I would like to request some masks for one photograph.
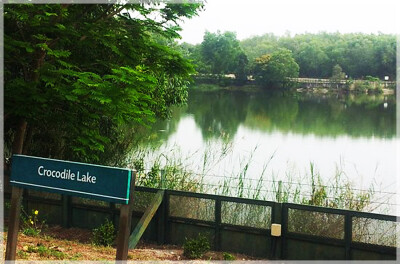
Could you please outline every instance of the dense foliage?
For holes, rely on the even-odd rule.
[[[201,44],[201,50],[202,58],[205,64],[210,66],[211,73],[216,74],[224,74],[235,73],[238,77],[242,79],[246,76],[245,73],[245,69],[247,62],[247,58],[240,46],[239,42],[236,38],[236,34],[231,32],[219,33],[221,32],[215,33],[206,32],[204,36],[204,40]]]
[[[288,78],[294,78],[298,77],[299,73],[299,67],[293,58],[290,50],[285,49],[281,49],[274,52],[270,55],[267,54],[255,59],[254,66],[252,70],[255,79],[258,84],[264,87],[283,87],[288,86],[289,82]]]
[[[131,134],[135,133],[135,127],[147,125],[158,117],[168,117],[170,106],[185,103],[187,95],[186,87],[194,70],[191,64],[180,53],[169,46],[178,36],[180,19],[193,17],[202,6],[198,4],[155,4],[99,5],[48,4],[44,5],[4,5],[4,40],[5,56],[4,60],[6,149],[10,149],[13,141],[23,146],[23,153],[34,155],[93,162],[107,163],[107,155],[102,155],[108,147],[114,147],[125,140],[122,130],[129,124]]]
[[[181,48],[186,56],[187,57],[192,60],[196,67],[197,72],[201,74],[210,74],[218,76],[229,74],[235,74],[237,81],[243,83],[247,78],[247,68],[248,60],[246,55],[240,45],[240,43],[237,39],[235,33],[231,32],[227,32],[221,33],[222,32],[213,33],[206,31],[202,43],[198,45],[193,45],[186,43],[181,44]]]
[[[379,35],[358,33],[346,34],[335,33],[301,34],[292,37],[288,35],[280,37],[268,33],[262,36],[257,36],[240,41],[236,40],[234,33],[228,32],[215,34],[206,32],[202,43],[197,45],[184,44],[180,47],[186,51],[186,56],[195,62],[197,71],[204,74],[223,74],[232,73],[244,75],[255,75],[255,79],[264,84],[268,82],[276,84],[275,78],[280,80],[294,75],[279,70],[272,75],[261,75],[260,61],[275,55],[283,50],[289,50],[295,62],[299,67],[299,76],[311,78],[341,78],[347,76],[353,79],[360,79],[369,76],[375,76],[382,80],[388,75],[391,81],[396,79],[396,39],[395,35],[377,34]],[[292,68],[291,73],[295,72],[290,57],[282,67]],[[232,45],[222,41],[230,35]],[[234,54],[241,54],[241,62],[239,63],[238,57]]]
[[[369,75],[378,77],[382,79],[386,76],[390,76],[390,80],[395,80],[396,66],[396,35],[351,33],[352,34],[328,33],[313,34],[307,33],[293,36],[294,37],[287,36],[279,37],[272,34],[266,34],[262,36],[258,36],[241,41],[241,46],[248,57],[250,61],[265,54],[270,54],[280,48],[285,48],[291,50],[294,58],[300,67],[300,77],[328,78],[332,76],[332,71],[335,65],[339,65],[348,76],[353,79],[362,78]]]

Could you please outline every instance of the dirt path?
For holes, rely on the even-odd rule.
[[[96,246],[91,243],[92,231],[75,228],[71,228],[67,229],[56,226],[49,228],[36,237],[25,235],[19,232],[17,250],[17,260],[84,260],[88,261],[115,260],[116,250],[114,247],[108,247]],[[129,250],[128,255],[128,260],[155,261],[165,260],[174,261],[187,259],[183,255],[183,249],[177,246],[169,245],[162,246],[153,244],[149,244],[141,242],[136,249]],[[224,256],[223,252],[216,252],[210,251],[201,259],[208,260],[224,260]],[[253,258],[245,255],[230,253],[237,260],[252,260]],[[7,233],[3,232],[4,244],[6,243]]]

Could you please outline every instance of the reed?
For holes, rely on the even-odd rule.
[[[382,211],[389,210],[383,203],[379,207],[374,205],[375,190],[372,185],[368,190],[356,190],[348,179],[342,164],[337,164],[333,177],[324,181],[314,163],[310,162],[308,171],[302,175],[289,166],[282,178],[278,179],[274,173],[267,173],[271,161],[274,157],[275,152],[267,159],[257,180],[248,176],[250,166],[253,161],[253,155],[255,148],[249,156],[241,162],[239,172],[224,177],[217,183],[210,183],[211,179],[218,176],[208,174],[213,164],[217,164],[219,160],[215,153],[202,153],[203,167],[199,169],[200,173],[192,170],[184,163],[189,159],[178,152],[164,156],[158,156],[150,162],[152,166],[146,170],[144,164],[149,164],[148,157],[142,153],[134,161],[134,166],[138,171],[137,184],[143,186],[188,191],[279,202],[283,203],[287,202],[300,204],[370,212],[378,209]],[[344,216],[336,214],[290,209],[289,213],[288,226],[289,231],[298,232],[306,234],[341,239],[344,235]],[[271,222],[272,207],[236,202],[221,201],[221,223],[269,229]],[[171,196],[170,203],[170,215],[186,218],[192,218],[207,221],[214,221],[215,204],[214,200],[182,196]],[[353,237],[358,241],[377,242],[392,246],[396,236],[396,225],[390,222],[359,218],[361,219],[353,219],[354,230]],[[149,200],[147,196],[143,194],[142,199]],[[140,204],[141,198],[135,201]],[[391,236],[388,230],[395,234]],[[163,165],[160,160],[164,160]]]
[[[176,146],[163,154],[155,155],[153,150],[139,150],[132,155],[132,163],[137,172],[136,184],[140,186],[205,193],[245,198],[302,204],[370,212],[381,212],[390,210],[383,203],[379,205],[373,203],[375,196],[375,189],[372,184],[367,190],[357,190],[348,179],[342,164],[338,163],[332,177],[322,177],[314,162],[310,162],[308,172],[301,174],[290,166],[279,179],[273,171],[268,174],[270,164],[276,153],[267,158],[257,178],[253,175],[249,176],[249,168],[253,161],[253,155],[257,149],[257,147],[252,150],[249,155],[240,162],[239,170],[226,176],[211,175],[210,170],[229,154],[229,145],[221,149],[215,149],[210,145],[203,154],[199,151],[184,155]],[[194,166],[187,162],[200,155],[201,165]]]

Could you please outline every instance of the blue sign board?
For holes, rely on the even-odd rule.
[[[129,193],[131,181],[131,170],[74,162],[65,161],[36,157],[21,155],[14,155],[12,159],[12,168],[10,182],[13,185],[18,187],[58,193],[94,199],[123,204],[128,204],[129,200]]]

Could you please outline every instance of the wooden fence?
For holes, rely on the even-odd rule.
[[[194,237],[201,233],[207,236],[214,250],[243,253],[260,258],[298,260],[396,260],[396,240],[398,223],[395,216],[359,212],[293,204],[273,202],[169,190],[165,190],[162,203],[143,235],[142,239],[163,244],[173,244],[182,245],[186,238]],[[39,192],[30,190],[25,193],[23,204],[25,211],[38,210],[49,224],[57,224],[67,227],[94,228],[99,226],[108,218],[118,225],[119,205],[86,199]],[[146,209],[160,189],[141,187],[137,187],[134,196],[134,211],[131,230],[133,230]],[[282,233],[280,237],[271,236],[271,223],[282,225]],[[4,197],[9,200],[10,194],[6,192]]]

